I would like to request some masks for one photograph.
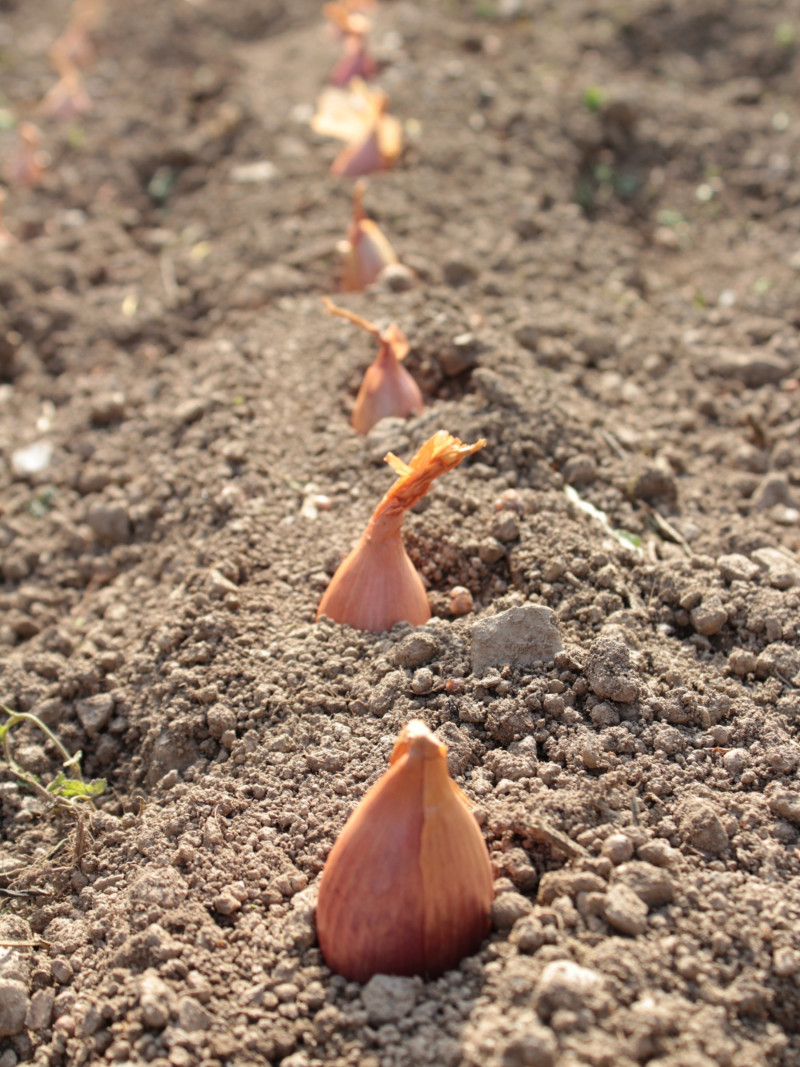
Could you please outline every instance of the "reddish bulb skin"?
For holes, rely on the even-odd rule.
[[[420,389],[410,374],[398,360],[389,344],[382,344],[378,357],[366,372],[357,396],[352,415],[352,426],[358,433],[365,434],[381,419],[387,417],[408,417],[413,414],[418,414],[423,410],[424,404]]]
[[[320,945],[328,967],[352,981],[365,982],[376,973],[436,977],[476,950],[489,931],[489,910],[493,893],[491,868],[480,830],[448,773],[444,746],[440,746],[422,723],[409,724],[397,744],[392,766],[368,793],[346,825],[325,865],[317,907],[317,928]],[[407,731],[415,727],[423,733],[397,758]]]
[[[422,626],[430,617],[429,603],[423,582],[407,554],[399,534],[386,539],[374,535],[367,529],[359,542],[340,566],[322,598],[318,609],[317,620],[323,616],[361,630],[378,633],[389,630],[400,620]]]

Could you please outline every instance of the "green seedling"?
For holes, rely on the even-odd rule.
[[[571,485],[565,485],[564,493],[568,500],[580,510],[589,515],[601,524],[605,531],[621,544],[639,554],[643,554],[641,537],[629,531],[612,527],[606,513],[581,497]]]
[[[90,807],[94,807],[93,798],[103,794],[107,784],[105,779],[84,780],[80,769],[81,751],[71,755],[57,736],[36,716],[29,713],[15,712],[0,704],[0,708],[9,718],[0,725],[0,742],[3,757],[15,777],[30,788],[38,795],[58,807],[77,812],[80,805],[88,803]],[[10,738],[12,729],[21,723],[28,723],[38,728],[56,748],[63,760],[61,771],[46,785],[35,775],[27,771],[16,762],[11,751]]]
[[[590,114],[596,114],[602,109],[606,102],[607,97],[605,92],[600,86],[589,86],[583,91],[582,98],[583,105]]]

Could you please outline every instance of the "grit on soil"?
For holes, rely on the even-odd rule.
[[[797,96],[799,15],[794,0],[523,0],[509,3],[381,2],[374,34],[381,81],[408,133],[401,165],[369,182],[366,203],[408,268],[345,303],[382,326],[395,320],[410,338],[409,366],[426,393],[425,413],[355,436],[347,417],[374,342],[323,311],[350,212],[351,185],[327,174],[337,146],[310,131],[308,118],[338,51],[311,0],[110,0],[87,79],[94,110],[66,126],[35,111],[53,78],[46,51],[67,20],[67,0],[0,0],[3,124],[34,117],[52,161],[38,189],[10,188],[5,213],[15,243],[0,253],[0,703],[36,715],[107,789],[93,810],[65,811],[0,765],[0,1067],[110,1062],[179,1067],[253,1064],[482,1067],[798,1067],[800,1063],[800,741],[800,104]],[[326,969],[314,938],[314,896],[325,857],[353,807],[384,768],[399,728],[421,717],[449,747],[451,771],[475,806],[498,879],[492,934],[479,953],[440,978],[348,983]],[[374,636],[313,619],[322,590],[393,478],[383,454],[408,455],[439,427],[487,448],[443,479],[405,521],[406,546],[429,586],[434,619]],[[553,613],[563,647],[540,662],[507,662],[518,618]],[[47,784],[61,768],[58,750],[34,724],[19,724],[6,736],[18,765]],[[472,612],[452,616],[455,585],[472,593]],[[2,159],[15,143],[10,128],[0,134]]]

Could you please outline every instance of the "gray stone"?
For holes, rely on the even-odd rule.
[[[595,481],[597,476],[597,465],[595,459],[587,454],[579,454],[567,460],[561,470],[562,475],[566,483],[575,486],[589,485]]]
[[[229,730],[235,730],[237,722],[235,713],[229,708],[221,704],[216,704],[209,708],[206,714],[208,730],[211,736],[216,739],[220,739],[225,732]]]
[[[559,897],[564,896],[574,898],[581,893],[604,893],[608,886],[601,876],[590,871],[575,871],[567,869],[545,872],[540,879],[537,897],[537,903],[546,907]]]
[[[491,536],[501,543],[509,543],[518,539],[520,534],[520,527],[518,518],[515,515],[504,512],[497,516],[493,521],[490,532]]]
[[[595,640],[590,648],[585,667],[586,677],[595,695],[604,700],[612,700],[619,703],[630,703],[637,698],[639,691],[639,683],[633,668],[633,663],[630,650],[620,638],[609,634],[601,634]]]
[[[196,1031],[205,1031],[210,1029],[213,1021],[211,1016],[198,1000],[190,996],[184,996],[179,999],[177,1006],[178,1026],[183,1030],[191,1032]]]
[[[419,984],[414,978],[376,974],[369,980],[362,991],[361,998],[368,1015],[370,1025],[377,1026],[397,1021],[407,1016],[415,1007]]]
[[[554,1067],[557,1051],[557,1042],[551,1030],[541,1025],[536,1017],[527,1011],[524,1016],[517,1018],[502,1050],[501,1067]]]
[[[761,568],[767,572],[767,579],[774,588],[786,589],[800,582],[800,561],[786,550],[767,547],[753,551],[752,556],[755,563]]]
[[[742,554],[730,554],[717,557],[717,566],[723,578],[729,582],[737,580],[746,581],[752,581],[759,573],[760,567]]]
[[[536,351],[539,343],[540,332],[532,323],[523,322],[514,327],[512,332],[515,339],[521,346],[531,351]]]
[[[51,1023],[53,1011],[54,989],[39,989],[32,995],[25,1020],[25,1025],[27,1029],[38,1031],[47,1029]]]
[[[637,849],[637,857],[648,865],[658,867],[670,867],[677,863],[680,857],[680,852],[672,847],[667,839],[658,838],[643,842]],[[645,895],[647,891],[641,892],[635,885],[632,886],[647,903],[654,904],[655,900],[650,899]],[[667,900],[672,900],[672,889],[671,882],[669,882],[669,895]]]
[[[800,824],[800,793],[784,788],[780,788],[768,796],[769,809],[772,813],[793,823]]]
[[[414,272],[408,267],[399,263],[393,263],[385,266],[381,271],[378,278],[379,284],[391,292],[405,292],[413,287],[415,279]]]
[[[0,983],[0,1037],[10,1037],[20,1033],[23,1029],[30,1002],[25,987],[16,981],[2,979]]]
[[[776,505],[782,505],[794,507],[796,503],[787,477],[784,473],[772,472],[766,475],[759,484],[754,493],[752,499],[754,507],[759,510],[768,510]]]
[[[609,859],[611,863],[617,866],[631,859],[633,854],[633,844],[630,838],[626,834],[620,833],[616,833],[610,835],[604,842],[601,850],[601,854]]]
[[[174,411],[174,418],[177,423],[187,425],[195,422],[201,418],[209,407],[209,400],[199,397],[195,397],[186,399],[177,405]]]
[[[494,900],[491,907],[491,917],[494,927],[499,930],[508,930],[520,919],[527,915],[531,910],[532,906],[531,901],[522,894],[512,890],[501,893]]]
[[[757,663],[757,656],[751,651],[744,649],[733,649],[728,657],[728,668],[732,674],[742,677],[756,671]]]
[[[443,276],[446,283],[453,287],[458,287],[472,281],[477,277],[479,272],[476,264],[459,255],[452,255],[443,262]]]
[[[615,930],[628,935],[635,936],[644,933],[647,928],[648,907],[640,897],[623,883],[618,883],[611,886],[605,897],[603,908],[603,913],[606,920]]]
[[[636,894],[647,906],[658,907],[671,902],[674,896],[674,886],[672,878],[664,869],[644,860],[634,860],[616,867],[612,875],[612,883],[624,885]],[[639,850],[640,854],[645,850],[644,844]],[[650,842],[652,846],[657,842]]]
[[[127,509],[122,503],[112,504],[96,503],[89,508],[86,521],[99,541],[108,544],[119,544],[127,541],[130,533],[130,521]]]
[[[439,641],[432,634],[419,630],[404,637],[391,651],[390,658],[395,666],[414,669],[427,663],[436,656],[440,649]]]
[[[139,1000],[145,1025],[153,1029],[162,1029],[168,1022],[171,1008],[174,998],[171,990],[167,983],[157,975],[156,971],[147,971],[139,978]]]
[[[724,377],[736,378],[749,388],[757,388],[767,384],[776,383],[789,374],[792,368],[791,362],[785,358],[765,353],[752,354],[729,351],[723,351],[710,360],[710,368],[713,372]]]
[[[477,354],[478,348],[474,334],[470,333],[462,333],[453,338],[450,347],[443,348],[439,357],[443,372],[450,378],[476,366],[478,361]]]
[[[749,752],[743,748],[733,748],[726,751],[722,758],[723,766],[728,774],[733,778],[738,777],[742,772],[749,761]]]
[[[534,991],[534,1002],[540,1017],[548,1018],[557,1010],[579,1011],[585,1008],[593,1010],[608,1002],[608,996],[603,976],[596,971],[581,966],[569,960],[556,960],[546,965]]]
[[[682,805],[680,820],[680,828],[685,840],[700,851],[715,856],[723,853],[729,848],[729,840],[713,805],[708,801],[698,798],[691,798]]]
[[[109,721],[114,707],[114,700],[111,694],[103,693],[76,701],[75,708],[78,718],[87,734],[94,735],[104,728]]]
[[[719,632],[727,622],[728,615],[719,597],[713,594],[695,607],[690,613],[690,620],[695,631],[705,636],[710,636]]]
[[[477,621],[473,627],[472,668],[474,674],[479,674],[489,667],[510,664],[525,666],[540,662],[550,662],[563,647],[554,612],[549,608],[539,605],[523,605]]]

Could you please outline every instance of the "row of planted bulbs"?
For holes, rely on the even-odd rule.
[[[388,769],[354,810],[327,860],[320,885],[316,919],[320,948],[330,968],[352,980],[364,982],[376,973],[437,976],[477,949],[488,932],[493,888],[492,870],[483,836],[464,795],[449,775],[445,748],[422,721],[411,721],[403,728],[395,744]],[[435,479],[484,446],[484,439],[470,446],[440,430],[406,463],[390,452],[385,458],[399,478],[379,503],[358,542],[336,571],[316,613],[365,631],[383,632],[399,621],[423,625],[431,616],[425,585],[405,550],[401,535],[404,514],[426,494]],[[341,287],[345,291],[363,290],[398,260],[390,244],[363,209],[364,175],[392,167],[402,148],[401,124],[388,113],[388,96],[379,89],[370,89],[364,81],[376,71],[367,46],[369,0],[345,0],[325,5],[323,12],[341,31],[345,51],[332,76],[334,87],[323,91],[312,124],[317,132],[342,138],[347,143],[330,168],[335,175],[356,177],[353,217],[345,246]],[[396,323],[382,330],[324,297],[326,309],[373,335],[379,349],[361,384],[352,413],[352,428],[364,435],[384,416],[408,417],[423,410],[422,391],[402,363],[410,344]]]

